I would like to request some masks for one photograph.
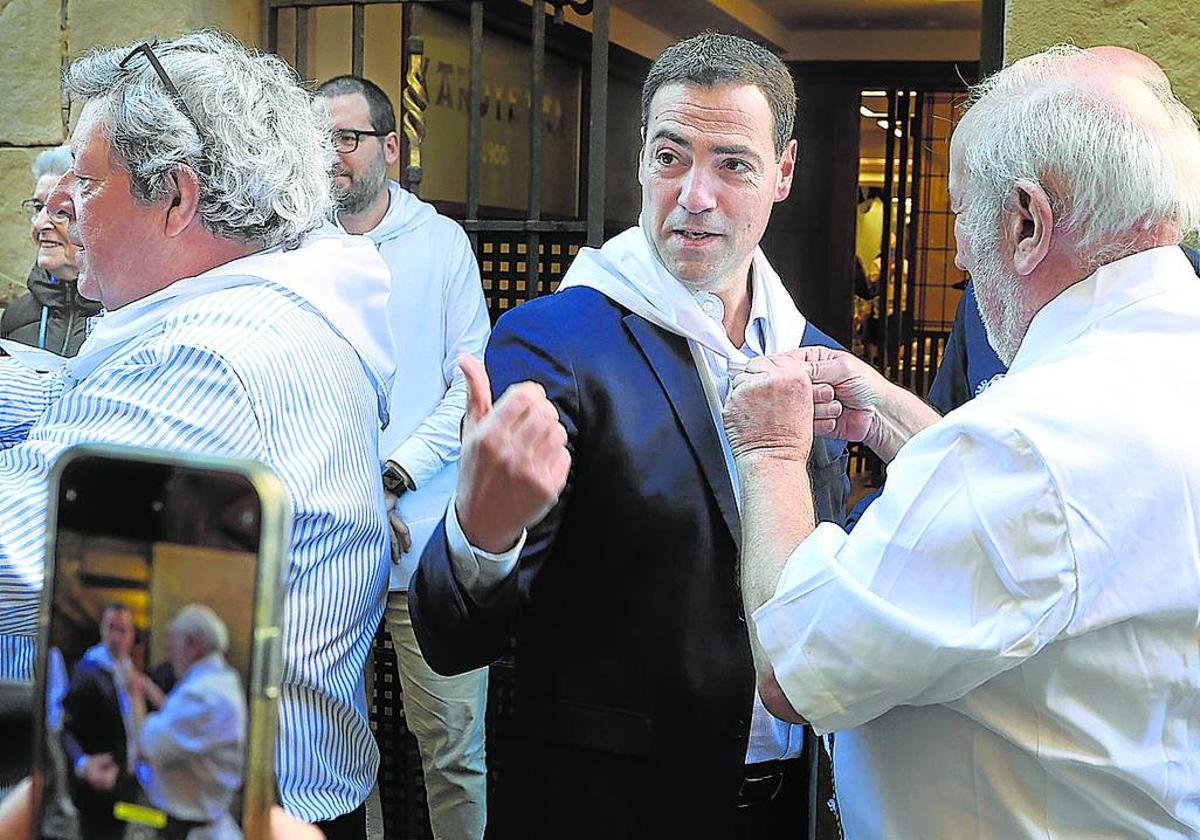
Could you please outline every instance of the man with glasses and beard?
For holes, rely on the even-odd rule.
[[[487,668],[478,668],[456,676],[440,676],[427,665],[414,636],[408,605],[408,582],[448,503],[457,479],[461,424],[466,404],[466,382],[456,362],[462,354],[481,358],[490,330],[476,258],[461,227],[386,177],[399,155],[394,109],[386,94],[371,81],[350,75],[332,78],[317,89],[332,117],[334,144],[339,156],[333,171],[338,223],[344,230],[370,238],[390,268],[392,285],[386,313],[396,344],[397,373],[390,392],[391,422],[380,436],[379,455],[391,534],[392,565],[385,622],[396,650],[406,721],[416,736],[422,759],[431,826],[435,838],[481,838],[486,821],[486,765],[484,747]]]

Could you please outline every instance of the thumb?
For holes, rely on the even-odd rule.
[[[823,383],[836,384],[845,378],[846,372],[844,362],[840,357],[834,356],[810,360],[806,363],[807,371],[811,380],[815,383]]]
[[[466,420],[473,424],[479,423],[490,411],[492,406],[491,389],[489,379],[483,364],[475,357],[469,354],[464,354],[458,358],[457,362],[465,377],[467,386]]]

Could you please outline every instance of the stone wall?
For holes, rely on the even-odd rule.
[[[29,221],[19,203],[30,195],[33,184],[29,166],[40,151],[63,143],[68,136],[60,85],[62,68],[68,60],[94,47],[117,45],[152,37],[165,38],[193,29],[208,27],[222,29],[247,44],[261,44],[261,4],[256,0],[0,0],[0,56],[4,56],[0,83],[0,197],[0,308],[23,286],[35,253],[29,237]]]
[[[1005,59],[1007,63],[1060,42],[1068,42],[1083,47],[1110,44],[1136,49],[1151,57],[1164,68],[1178,96],[1195,112],[1200,113],[1200,26],[1200,14],[1195,0],[1057,0],[1007,0],[1005,32]]]

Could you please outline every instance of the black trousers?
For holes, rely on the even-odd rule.
[[[353,811],[331,820],[320,822],[315,824],[324,834],[327,840],[365,840],[366,834],[366,808],[365,803]]]
[[[789,761],[747,766],[747,781],[743,783],[739,806],[735,840],[778,840],[782,837],[809,838],[816,840],[841,840],[841,831],[834,801],[830,760],[818,739],[806,729],[805,748],[803,754]]]

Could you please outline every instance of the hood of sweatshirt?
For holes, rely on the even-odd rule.
[[[438,216],[434,207],[401,188],[399,184],[389,180],[388,187],[390,200],[388,210],[378,225],[364,235],[378,246],[427,224]]]
[[[100,316],[78,356],[66,363],[68,379],[81,380],[119,349],[137,339],[183,303],[218,290],[249,284],[266,283],[279,286],[298,296],[356,351],[363,370],[378,396],[380,420],[386,425],[388,395],[395,368],[392,337],[386,314],[390,285],[390,272],[374,246],[363,238],[348,235],[327,224],[306,236],[298,249],[286,250],[275,248],[233,260],[190,278],[181,279],[155,293]]]

